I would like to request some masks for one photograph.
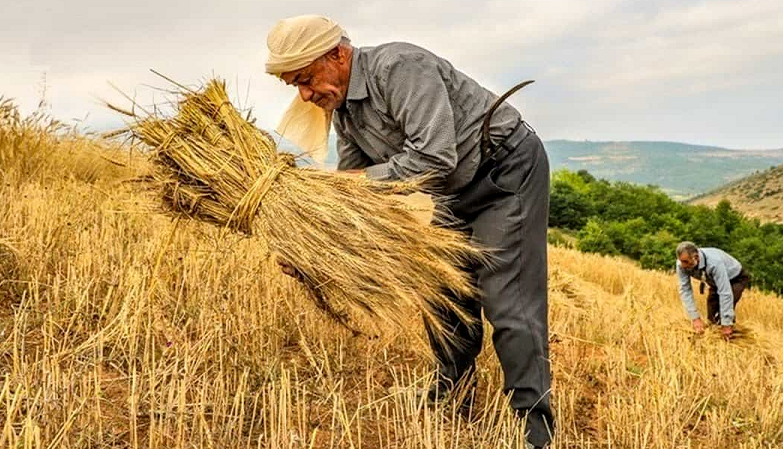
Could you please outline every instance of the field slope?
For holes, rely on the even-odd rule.
[[[448,407],[431,410],[416,399],[415,389],[429,385],[432,371],[420,319],[412,313],[408,326],[379,335],[352,335],[325,317],[292,281],[283,277],[255,240],[224,236],[211,227],[173,221],[156,213],[148,194],[131,181],[137,162],[106,147],[63,138],[31,139],[8,129],[0,137],[0,151],[4,151],[0,192],[0,447],[51,448],[503,448],[519,437],[519,428],[503,403],[502,374],[488,338],[478,364],[478,387],[471,416],[460,416]],[[693,338],[679,303],[673,274],[645,271],[627,261],[550,247],[550,338],[558,435],[553,448],[648,448],[703,447],[769,448],[783,445],[783,308],[778,297],[751,290],[739,305],[740,337],[731,343],[722,342],[713,328],[702,338]],[[39,157],[34,167],[24,162]]]
[[[783,164],[738,180],[694,198],[691,202],[695,204],[702,204],[713,206],[722,200],[728,200],[734,208],[751,217],[755,217],[765,222],[771,222],[783,224]]]

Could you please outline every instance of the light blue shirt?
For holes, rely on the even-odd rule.
[[[699,317],[691,285],[691,277],[707,283],[716,290],[719,296],[720,316],[720,323],[725,326],[734,324],[735,318],[733,293],[730,281],[741,273],[743,267],[737,260],[727,253],[717,248],[699,248],[699,265],[691,270],[683,269],[678,259],[676,263],[676,270],[680,283],[679,291],[682,302],[690,319],[694,320]]]

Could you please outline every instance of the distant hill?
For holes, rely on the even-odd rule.
[[[660,141],[608,141],[604,142],[590,141],[551,140],[545,142],[552,171],[565,168],[574,171],[585,169],[596,177],[616,181],[626,181],[644,185],[655,184],[675,199],[686,199],[711,190],[754,173],[783,163],[783,149],[769,150],[734,150],[719,147]],[[328,167],[335,167],[337,162],[336,147],[336,137],[332,135],[329,142],[330,150],[326,162]],[[290,149],[290,145],[282,144],[283,148]]]
[[[567,168],[574,171],[585,169],[596,177],[616,181],[625,181],[646,185],[651,184],[656,185],[675,199],[684,199],[703,192],[709,191],[758,171],[783,163],[783,149],[758,151],[738,150],[673,142],[632,141],[624,142],[602,142],[553,140],[545,142],[550,157],[552,169]]]
[[[783,164],[746,177],[694,198],[690,202],[694,204],[702,204],[713,206],[723,199],[727,199],[734,207],[749,216],[758,218],[763,221],[774,222],[783,224]]]

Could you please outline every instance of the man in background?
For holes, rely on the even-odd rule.
[[[699,248],[691,242],[685,241],[679,244],[676,250],[677,261],[676,269],[680,284],[680,296],[687,314],[692,321],[694,329],[697,333],[703,333],[705,326],[697,310],[692,289],[691,278],[697,278],[700,282],[700,292],[703,293],[704,285],[709,285],[709,292],[707,298],[707,317],[711,323],[720,325],[722,335],[727,339],[731,338],[735,321],[735,308],[750,280],[750,276],[738,261],[727,253],[717,248]]]

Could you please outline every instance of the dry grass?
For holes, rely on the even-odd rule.
[[[479,360],[479,386],[471,419],[461,418],[449,409],[430,410],[416,400],[414,390],[432,379],[420,316],[410,314],[403,329],[379,338],[355,337],[325,317],[265,256],[255,241],[234,236],[222,237],[213,227],[179,223],[150,212],[153,199],[130,184],[118,184],[111,163],[85,183],[65,160],[21,181],[22,157],[2,167],[4,180],[0,185],[0,243],[13,251],[13,278],[0,280],[22,287],[0,299],[0,447],[27,448],[330,448],[502,448],[520,436],[501,395],[502,375],[489,341]],[[770,448],[783,446],[783,309],[780,298],[750,290],[737,309],[743,337],[730,345],[719,340],[714,329],[704,338],[693,338],[679,303],[674,275],[641,270],[627,261],[550,248],[550,309],[554,402],[560,431],[554,448],[654,448],[697,447]]]
[[[93,184],[100,176],[117,181],[126,180],[147,168],[140,160],[132,167],[127,167],[128,152],[120,149],[114,144],[78,132],[74,129],[40,112],[36,112],[28,116],[22,116],[12,99],[0,96],[0,179],[7,184],[21,184],[27,182],[57,181],[59,177],[69,177]]]

